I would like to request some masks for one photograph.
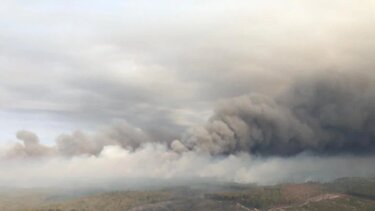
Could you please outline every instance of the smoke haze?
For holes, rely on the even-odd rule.
[[[20,131],[15,135],[20,142],[8,145],[2,152],[1,164],[3,173],[0,179],[6,184],[17,184],[22,186],[47,184],[56,185],[53,181],[79,180],[86,177],[92,180],[114,180],[118,178],[168,179],[199,178],[210,178],[221,181],[267,184],[282,182],[325,181],[344,176],[375,176],[374,164],[375,160],[374,125],[375,103],[373,78],[360,75],[336,75],[316,78],[302,79],[294,84],[279,96],[271,97],[260,94],[252,94],[238,97],[221,102],[210,119],[205,125],[192,127],[179,140],[158,142],[154,140],[145,132],[124,122],[120,122],[110,127],[105,128],[93,134],[88,134],[79,131],[58,136],[54,145],[49,146],[41,144],[37,135],[29,131]],[[24,175],[19,179],[14,175]]]
[[[0,11],[0,185],[29,186],[56,185],[73,180],[92,182],[103,180],[161,179],[174,180],[185,178],[267,184],[315,180],[324,181],[347,176],[375,176],[375,45],[375,1],[272,0],[266,1],[240,0],[236,1],[222,0],[183,1],[178,3],[166,0],[150,1],[139,0],[119,1],[38,1],[4,0]]]
[[[343,156],[321,157],[301,154],[290,158],[275,157],[269,158],[262,158],[243,153],[222,157],[215,157],[194,152],[189,152],[181,154],[171,151],[162,145],[146,145],[133,153],[118,146],[106,146],[98,156],[78,156],[73,158],[55,157],[47,159],[31,160],[1,160],[1,185],[6,186],[34,187],[59,186],[69,184],[69,182],[77,182],[81,185],[101,185],[101,182],[122,181],[122,183],[131,183],[135,180],[144,181],[151,179],[167,179],[171,182],[183,179],[211,179],[211,181],[246,183],[273,184],[284,182],[329,181],[338,177],[351,176],[370,176],[375,174],[373,164],[375,160],[374,156],[363,156],[359,157],[349,156]]]

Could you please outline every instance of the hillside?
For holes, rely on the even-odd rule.
[[[141,211],[152,210],[156,211],[171,210],[202,210],[206,211],[213,210],[243,210],[294,211],[307,210],[305,211],[322,210],[333,211],[338,210],[343,211],[348,210],[375,210],[375,179],[353,178],[342,178],[329,183],[282,184],[271,186],[243,185],[238,184],[196,185],[185,187],[163,188],[156,190],[109,191],[81,192],[81,194],[64,192],[60,192],[57,190],[39,190],[23,189],[7,190],[1,191],[0,210],[9,211],[93,211],[113,211],[122,210]]]

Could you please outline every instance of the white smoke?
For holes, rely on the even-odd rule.
[[[77,180],[83,183],[100,185],[96,181],[110,181],[120,178],[125,182],[134,178],[153,179],[167,179],[171,181],[179,179],[198,179],[210,178],[214,180],[231,182],[246,183],[271,184],[282,182],[327,181],[338,177],[353,176],[364,176],[375,175],[374,156],[355,157],[347,156],[320,157],[303,154],[290,158],[275,157],[271,158],[263,158],[243,153],[221,157],[216,157],[191,151],[183,153],[177,153],[169,150],[167,146],[162,144],[147,144],[135,151],[126,150],[118,146],[105,146],[98,156],[90,155],[83,155],[69,158],[65,157],[56,157],[33,160],[16,159],[0,161],[0,185],[22,186],[27,187],[66,184],[66,182]]]

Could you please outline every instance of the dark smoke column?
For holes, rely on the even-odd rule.
[[[306,79],[297,82],[285,93],[275,98],[254,94],[238,97],[227,101],[220,104],[207,125],[191,128],[181,140],[173,142],[172,148],[179,148],[175,151],[192,150],[209,153],[214,155],[223,154],[230,154],[243,151],[253,154],[272,156],[290,156],[306,151],[314,153],[327,155],[345,153],[355,154],[374,153],[375,149],[375,82],[374,77],[365,75],[337,75],[324,78],[322,77]]]

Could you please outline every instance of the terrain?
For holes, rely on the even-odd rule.
[[[140,211],[152,210],[156,211],[171,210],[245,210],[249,211],[264,210],[273,211],[322,210],[339,211],[352,210],[375,210],[375,178],[343,178],[327,183],[310,182],[299,184],[288,183],[270,186],[262,186],[251,184],[221,183],[198,183],[187,185],[181,185],[173,187],[148,188],[128,190],[110,190],[88,189],[81,190],[69,189],[2,188],[0,192],[0,210],[9,211],[113,211],[121,210]]]

